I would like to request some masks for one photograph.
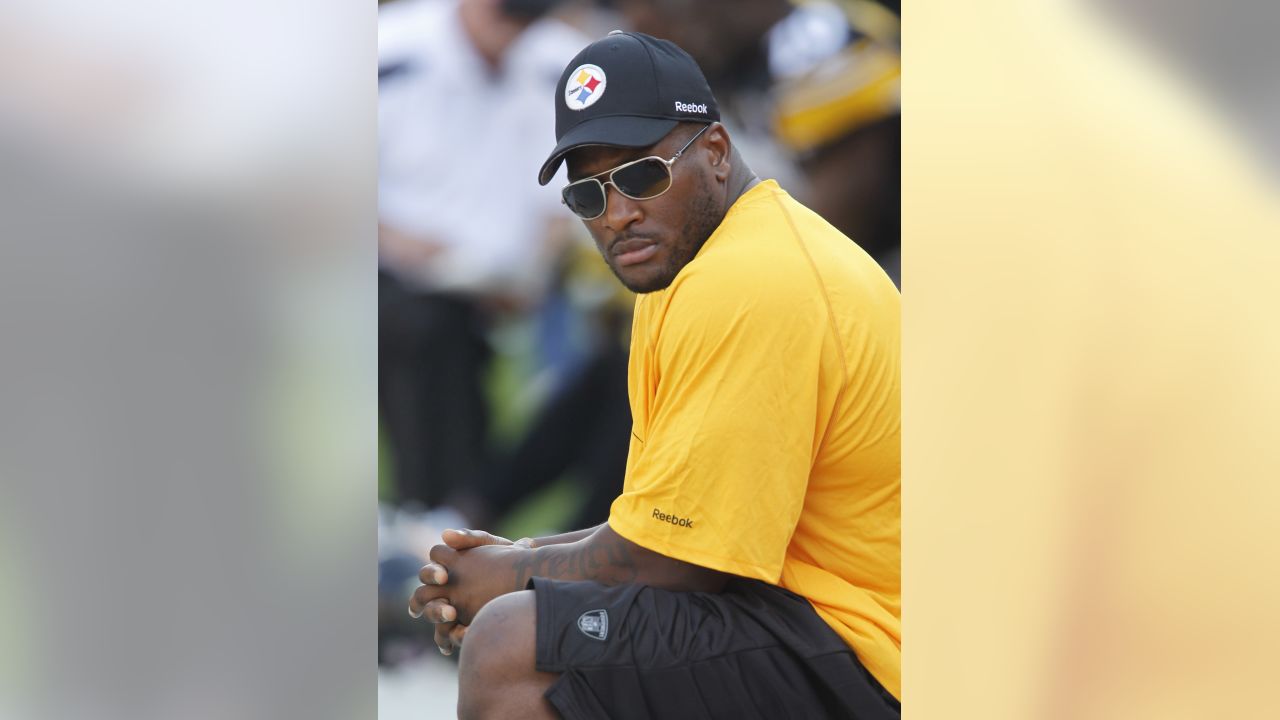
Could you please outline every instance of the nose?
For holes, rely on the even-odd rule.
[[[633,223],[638,221],[643,217],[639,202],[631,199],[620,193],[612,183],[605,183],[606,207],[605,212],[601,218],[606,228],[616,232],[620,232]]]

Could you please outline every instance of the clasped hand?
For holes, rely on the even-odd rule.
[[[515,564],[509,554],[528,550],[526,545],[518,545],[507,539],[479,530],[446,530],[441,536],[445,544],[433,546],[429,554],[431,562],[420,569],[419,578],[422,584],[412,594],[409,605],[409,614],[415,618],[424,617],[435,625],[434,639],[441,652],[448,656],[461,647],[467,627],[483,605],[499,595],[516,590],[510,569]]]

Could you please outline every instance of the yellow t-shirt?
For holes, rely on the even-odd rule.
[[[739,198],[695,258],[681,270],[669,288],[637,297],[628,377],[633,427],[623,494],[612,505],[609,524],[618,534],[657,553],[713,569],[777,584],[808,599],[820,616],[854,649],[864,666],[896,697],[900,689],[900,295],[888,277],[864,251],[770,180],[758,184]]]

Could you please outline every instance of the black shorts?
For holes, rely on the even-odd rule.
[[[787,590],[758,581],[735,579],[719,594],[667,591],[639,585],[607,586],[592,582],[566,582],[536,577],[530,584],[535,590],[537,611],[536,650],[537,670],[561,674],[545,695],[566,720],[721,718],[735,720],[849,718],[872,720],[900,718],[900,704],[867,671],[844,641],[817,615],[805,599]]]

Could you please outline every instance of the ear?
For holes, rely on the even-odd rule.
[[[721,123],[716,122],[705,132],[705,147],[709,155],[710,164],[713,176],[718,182],[726,182],[732,169],[731,164],[731,140],[727,131]]]

